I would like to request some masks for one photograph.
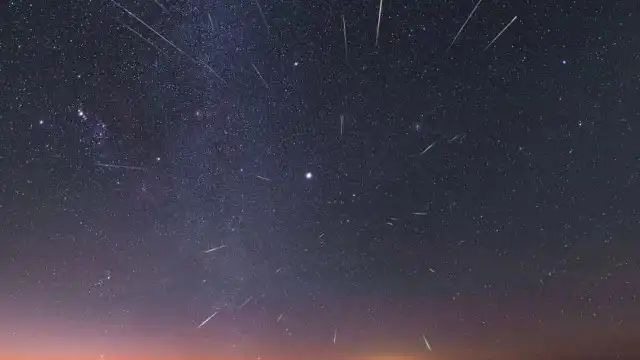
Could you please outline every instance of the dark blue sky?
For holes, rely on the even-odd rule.
[[[376,47],[379,2],[220,1],[161,1],[11,2],[0,7],[0,263],[0,314],[4,318],[0,343],[13,344],[15,353],[30,354],[29,341],[52,341],[60,356],[76,350],[92,356],[108,355],[119,346],[135,354],[137,342],[174,354],[239,355],[251,357],[296,355],[411,354],[433,359],[582,355],[631,356],[628,338],[640,327],[640,242],[640,175],[638,43],[637,7],[630,3],[601,1],[544,3],[529,1],[383,2]],[[54,340],[40,330],[44,324],[61,330]],[[452,43],[477,3],[477,9]]]

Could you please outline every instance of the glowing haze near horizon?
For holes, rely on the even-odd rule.
[[[0,7],[0,178],[0,359],[432,359],[631,359],[640,354],[632,341],[640,326],[640,211],[638,68],[637,7],[630,3],[482,1],[448,51],[450,44],[477,4],[471,1],[422,2],[180,1],[7,2]]]

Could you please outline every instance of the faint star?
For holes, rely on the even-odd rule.
[[[298,66],[299,64],[298,60],[297,62],[296,60],[294,63],[294,66]]]
[[[43,125],[44,123],[43,119],[42,121],[41,119],[39,122],[40,125]]]

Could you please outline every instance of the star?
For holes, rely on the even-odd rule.
[[[311,180],[313,178],[313,174],[311,172],[307,172],[305,175],[305,177],[307,180]]]

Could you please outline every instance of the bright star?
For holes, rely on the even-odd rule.
[[[313,178],[313,174],[310,172],[308,172],[305,174],[305,178],[309,180]]]

